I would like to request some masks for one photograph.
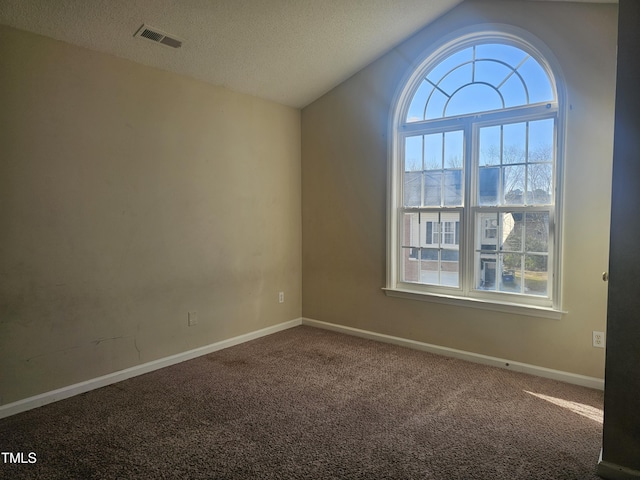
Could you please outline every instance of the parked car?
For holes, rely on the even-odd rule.
[[[515,280],[515,274],[514,270],[509,269],[505,269],[502,273],[502,279],[503,283],[513,283]]]

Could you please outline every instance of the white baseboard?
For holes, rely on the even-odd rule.
[[[305,318],[299,318],[293,320],[208,345],[102,376],[28,398],[0,406],[0,418],[5,418],[35,408],[147,373],[220,350],[300,325],[306,325],[330,330],[369,339],[398,345],[437,354],[526,373],[574,384],[604,390],[604,380],[546,368],[435,345],[354,328]]]
[[[334,331],[369,339],[397,345],[455,358],[525,373],[601,390],[604,390],[604,379],[580,375],[518,362],[450,348],[378,333],[306,318],[302,318],[302,324]]]
[[[609,480],[629,480],[640,479],[640,471],[623,467],[619,465],[602,460],[602,451],[601,449],[597,470],[597,474],[604,479]]]
[[[204,355],[243,343],[284,330],[301,325],[303,319],[299,318],[279,324],[191,350],[129,368],[45,393],[0,406],[0,418],[4,418],[35,408],[99,388],[140,375],[147,373]]]

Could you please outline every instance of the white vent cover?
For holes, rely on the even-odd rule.
[[[144,38],[153,42],[157,43],[174,48],[180,48],[183,42],[179,39],[174,36],[154,27],[147,25],[143,24],[134,35],[134,37]]]

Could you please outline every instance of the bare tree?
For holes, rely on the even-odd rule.
[[[545,203],[549,202],[553,175],[552,166],[552,148],[549,144],[541,146],[527,152],[521,147],[514,145],[505,146],[501,152],[499,146],[494,144],[483,149],[482,166],[500,166],[502,174],[502,186],[505,198],[510,203],[523,203],[525,192],[529,197],[530,201]]]
[[[422,170],[422,166],[420,161],[414,158],[415,159],[408,159],[408,163],[405,159],[405,171],[410,172],[414,172]]]
[[[446,163],[446,167],[452,169],[462,169],[463,165],[463,161],[462,156],[458,155],[450,155],[447,160]]]
[[[543,145],[529,152],[529,162],[536,162],[529,164],[528,168],[529,172],[529,190],[533,196],[532,200],[539,203],[545,203],[550,202],[553,177],[552,160],[552,149],[550,145]]]
[[[494,165],[500,165],[500,149],[498,145],[491,145],[484,149],[482,153],[483,153],[483,157],[485,164],[489,166]]]

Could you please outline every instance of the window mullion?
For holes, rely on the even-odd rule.
[[[504,125],[500,125],[500,143],[499,168],[498,195],[498,204],[503,206],[504,202],[504,168]]]
[[[465,139],[464,146],[465,150],[464,161],[464,181],[465,181],[462,218],[463,232],[460,239],[460,257],[461,285],[464,295],[468,296],[471,290],[474,278],[473,259],[473,253],[475,234],[473,226],[473,221],[475,202],[475,186],[478,173],[477,164],[477,156],[476,152],[478,143],[477,136],[478,128],[470,121],[465,125],[464,132]]]

